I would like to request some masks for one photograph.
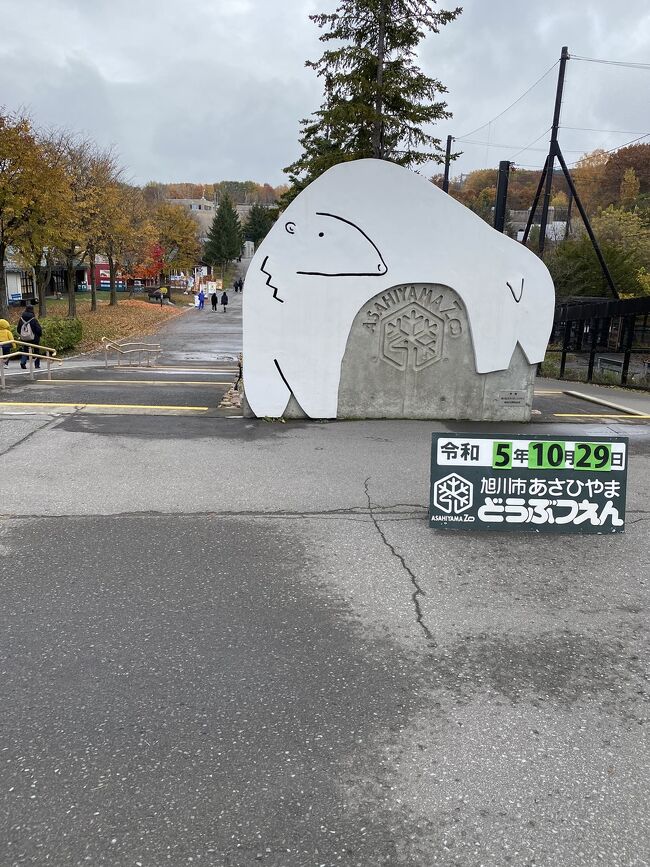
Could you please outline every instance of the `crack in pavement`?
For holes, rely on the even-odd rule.
[[[428,513],[426,507],[414,504],[394,504],[396,505],[376,506],[371,510],[357,506],[318,511],[264,510],[231,510],[213,511],[202,509],[197,512],[150,510],[92,513],[0,513],[0,518],[16,520],[42,518],[46,519],[75,518],[90,519],[124,517],[195,517],[197,513],[207,517],[229,518],[234,517],[303,519],[320,518],[362,518],[371,516],[372,512],[381,514],[385,521],[398,521],[425,520]],[[398,511],[407,508],[411,511]]]
[[[375,514],[375,509],[372,504],[369,491],[370,476],[364,481],[364,489],[368,504],[368,513],[382,541],[392,554],[400,563],[403,569],[407,574],[414,589],[411,597],[416,615],[416,621],[424,634],[428,642],[430,647],[438,647],[433,635],[425,623],[423,618],[423,614],[420,603],[420,597],[427,596],[421,587],[415,574],[410,568],[402,555],[398,553],[394,547],[388,540],[385,534],[379,524]]]
[[[1,452],[0,453],[0,457],[3,457],[26,442],[31,437],[44,430],[50,426],[54,426],[59,419],[57,418],[51,418],[43,424],[34,429],[17,441]]]

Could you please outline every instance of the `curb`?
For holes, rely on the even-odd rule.
[[[607,401],[597,397],[570,390],[564,390],[564,394],[591,402],[615,410],[626,413],[632,416],[643,417],[647,417],[648,414],[642,411],[633,409],[610,401]]]

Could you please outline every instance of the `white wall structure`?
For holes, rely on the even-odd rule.
[[[429,283],[450,287],[461,298],[467,312],[477,374],[507,370],[518,343],[531,365],[543,360],[553,320],[555,294],[550,274],[538,256],[490,226],[419,174],[385,161],[361,159],[332,167],[297,196],[260,245],[247,272],[244,295],[244,384],[247,403],[255,416],[281,417],[292,393],[306,415],[312,418],[336,418],[342,359],[354,317],[368,300],[398,284]]]

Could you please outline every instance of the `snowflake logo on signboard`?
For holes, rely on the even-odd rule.
[[[461,476],[453,473],[436,481],[434,485],[433,496],[434,505],[443,512],[447,514],[460,514],[471,508],[473,501],[473,485]]]
[[[444,335],[444,320],[431,312],[417,302],[413,302],[401,308],[389,317],[385,317],[381,324],[380,346],[382,358],[400,370],[411,369],[415,371],[421,370],[442,358],[442,346]]]

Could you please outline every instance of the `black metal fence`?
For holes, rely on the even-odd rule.
[[[634,383],[647,387],[650,380],[650,328],[647,321],[650,311],[650,297],[625,300],[608,300],[592,299],[581,301],[573,299],[556,305],[555,316],[548,353],[560,354],[559,378],[563,379],[567,373],[567,361],[570,356],[572,368],[571,379],[583,373],[585,366],[587,383],[608,373],[611,379],[620,375],[620,383],[626,385],[633,376]]]

